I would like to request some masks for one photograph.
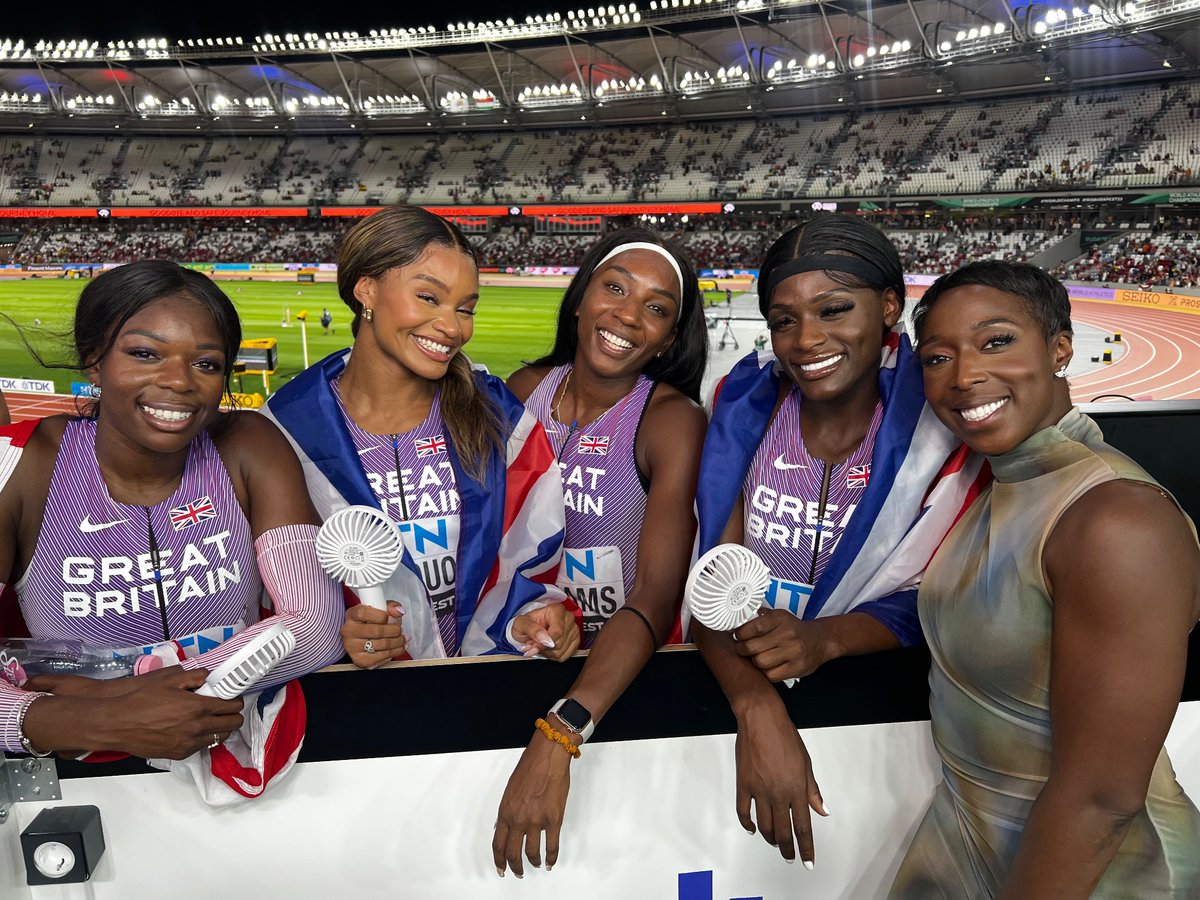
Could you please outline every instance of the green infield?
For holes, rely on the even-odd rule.
[[[307,339],[310,364],[351,343],[349,312],[330,283],[307,284],[227,281],[219,283],[234,303],[241,317],[244,338],[275,338],[278,343],[278,373],[270,379],[273,390],[304,367],[298,314],[307,311]],[[555,315],[563,289],[539,287],[482,287],[473,339],[466,349],[473,360],[485,364],[495,374],[506,377],[522,363],[546,352],[552,343]],[[61,336],[69,330],[75,301],[86,281],[47,280],[0,281],[0,311],[10,317],[49,363],[70,360],[70,343]],[[79,380],[77,373],[61,369],[45,369],[33,359],[11,326],[0,319],[0,377],[52,379],[59,393],[69,393],[71,381]],[[333,314],[332,333],[325,336],[320,321],[324,307]],[[260,378],[246,375],[243,388],[249,392],[262,390]],[[289,311],[291,319],[289,328],[281,324]]]

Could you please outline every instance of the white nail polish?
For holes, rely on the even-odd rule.
[[[795,863],[795,859],[793,858],[785,858],[785,862],[789,864],[790,865]]]
[[[556,645],[552,638],[545,638],[541,640],[542,645],[548,648],[553,649],[557,646]]]
[[[498,867],[496,869],[497,875],[501,878],[505,877],[505,869]]]
[[[803,863],[804,867],[811,872],[814,868],[814,862],[810,860],[804,860]]]

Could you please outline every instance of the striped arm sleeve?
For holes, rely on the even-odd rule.
[[[339,632],[344,616],[344,606],[340,586],[327,575],[317,561],[315,543],[318,527],[313,525],[290,525],[272,529],[259,536],[255,542],[258,565],[263,583],[272,599],[277,615],[245,629],[216,648],[183,662],[185,668],[205,667],[211,671],[252,640],[270,624],[283,620],[296,639],[296,648],[267,678],[255,685],[255,690],[261,690],[287,682],[338,660],[343,653]]]
[[[18,724],[25,709],[38,698],[50,695],[45,693],[25,691],[10,684],[7,680],[0,678],[0,750],[5,752],[26,753],[19,740]]]

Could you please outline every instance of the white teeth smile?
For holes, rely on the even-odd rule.
[[[414,336],[415,341],[421,346],[429,351],[442,354],[450,354],[453,349],[451,345],[442,344],[420,336]]]
[[[606,343],[619,350],[629,350],[634,348],[634,344],[621,338],[614,334],[605,330],[601,329],[599,333],[601,337]]]
[[[980,422],[993,414],[1009,401],[1007,397],[1005,399],[985,404],[974,408],[959,410],[960,415],[968,422]]]
[[[818,361],[814,363],[802,365],[800,366],[801,370],[807,373],[813,373],[822,371],[834,365],[844,358],[844,354],[838,354]]]
[[[191,418],[194,412],[186,411],[168,410],[155,408],[144,405],[141,405],[141,409],[151,416],[161,421],[170,422],[180,422]]]

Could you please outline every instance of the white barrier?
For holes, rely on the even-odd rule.
[[[589,745],[574,771],[560,860],[552,873],[527,869],[524,880],[496,877],[489,846],[499,797],[520,751],[508,750],[301,764],[277,790],[241,808],[213,812],[198,801],[193,789],[164,774],[64,780],[62,804],[96,804],[102,812],[107,851],[91,883],[26,888],[17,835],[46,804],[17,804],[8,824],[0,825],[0,896],[14,900],[156,897],[211,899],[215,897],[355,898],[546,900],[601,898],[697,900],[882,897],[940,776],[926,721],[804,730],[831,817],[815,821],[816,870],[785,864],[775,849],[743,832],[734,814],[733,735],[725,735]],[[1200,707],[1200,701],[1181,704],[1167,744],[1181,782],[1193,798],[1200,798]],[[682,874],[711,872],[711,892],[704,875],[680,879]],[[413,728],[437,728],[437,722],[413,722]]]

